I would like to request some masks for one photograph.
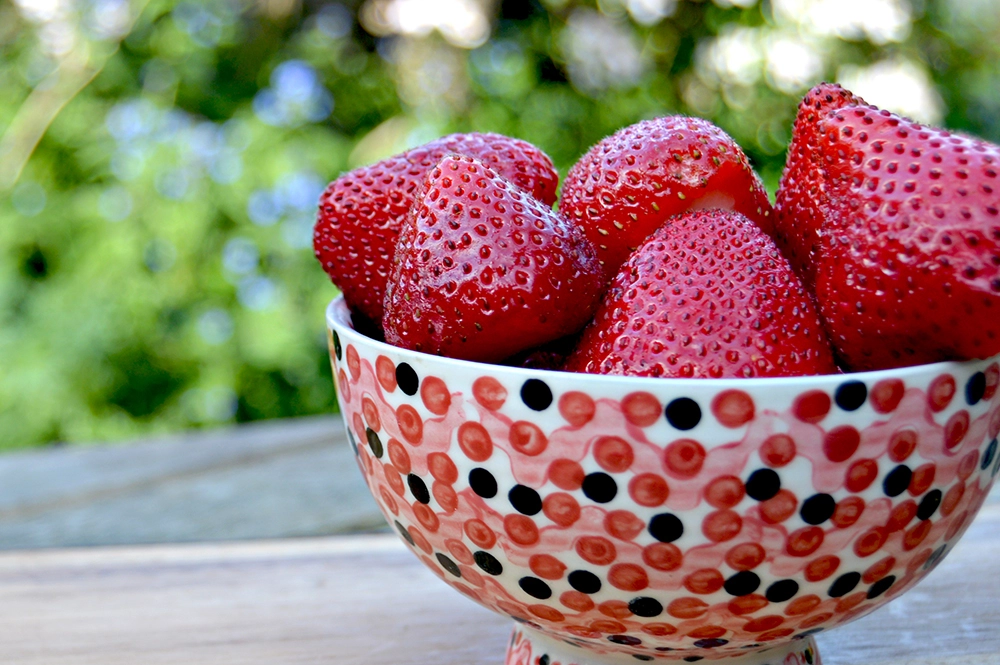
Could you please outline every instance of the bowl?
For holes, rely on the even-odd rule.
[[[587,375],[459,361],[392,347],[357,332],[342,298],[327,308],[331,357],[340,407],[359,466],[386,519],[425,565],[462,594],[516,622],[506,657],[507,665],[597,665],[659,660],[798,665],[821,662],[812,635],[866,615],[914,585],[950,552],[984,501],[1000,466],[1000,361],[996,358],[851,374],[763,379],[664,379]]]

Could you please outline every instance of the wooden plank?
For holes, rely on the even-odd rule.
[[[427,570],[391,534],[279,541],[0,553],[0,638],[4,662],[28,665],[274,664],[325,663],[377,665],[495,665],[501,661],[511,623],[458,595]],[[925,581],[884,608],[848,626],[817,636],[826,665],[997,665],[1000,661],[1000,602],[1000,580],[993,565],[1000,541],[1000,508],[993,499],[955,549]]]
[[[0,547],[6,549],[311,536],[381,528],[384,523],[357,468],[339,416],[259,423],[124,445],[69,447],[0,455]]]

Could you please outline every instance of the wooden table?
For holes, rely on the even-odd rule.
[[[511,623],[472,603],[441,583],[390,534],[216,544],[178,545],[6,552],[0,555],[0,662],[21,665],[297,664],[314,663],[381,665],[500,665]],[[871,616],[817,637],[826,665],[1000,665],[1000,502],[996,491],[964,538],[937,570],[914,589]]]

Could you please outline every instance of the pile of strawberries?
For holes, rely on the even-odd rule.
[[[457,358],[596,373],[675,377],[750,377],[802,375],[888,368],[946,360],[989,357],[1000,350],[1000,146],[921,125],[874,107],[837,85],[821,84],[801,101],[786,164],[773,208],[741,148],[719,128],[697,117],[662,117],[628,127],[596,144],[569,170],[555,211],[558,177],[548,156],[526,142],[494,134],[455,134],[340,177],[322,195],[314,236],[315,253],[361,324],[400,347]]]

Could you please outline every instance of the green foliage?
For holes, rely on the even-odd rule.
[[[55,18],[0,0],[0,147],[15,145],[58,94],[66,94],[15,182],[0,182],[0,447],[119,438],[227,422],[328,412],[334,408],[323,320],[324,306],[336,293],[311,256],[311,229],[316,199],[324,184],[344,171],[448,132],[473,130],[505,133],[529,140],[550,154],[563,174],[592,143],[630,123],[659,114],[684,113],[710,117],[742,144],[772,191],[778,182],[798,99],[813,83],[855,73],[880,62],[907,62],[924,76],[943,125],[1000,141],[1000,22],[990,0],[878,0],[907,10],[905,30],[886,36],[871,26],[840,26],[838,35],[781,13],[786,1],[507,1],[489,4],[490,38],[480,45],[459,43],[446,32],[410,36],[368,20],[361,4],[279,1],[77,0]],[[782,79],[772,62],[780,39],[792,40],[816,56],[799,81]],[[55,23],[74,36],[69,48],[52,40]],[[0,173],[16,162],[17,149],[0,155]],[[640,8],[659,7],[664,15],[651,17]],[[805,8],[826,0],[801,0]]]

